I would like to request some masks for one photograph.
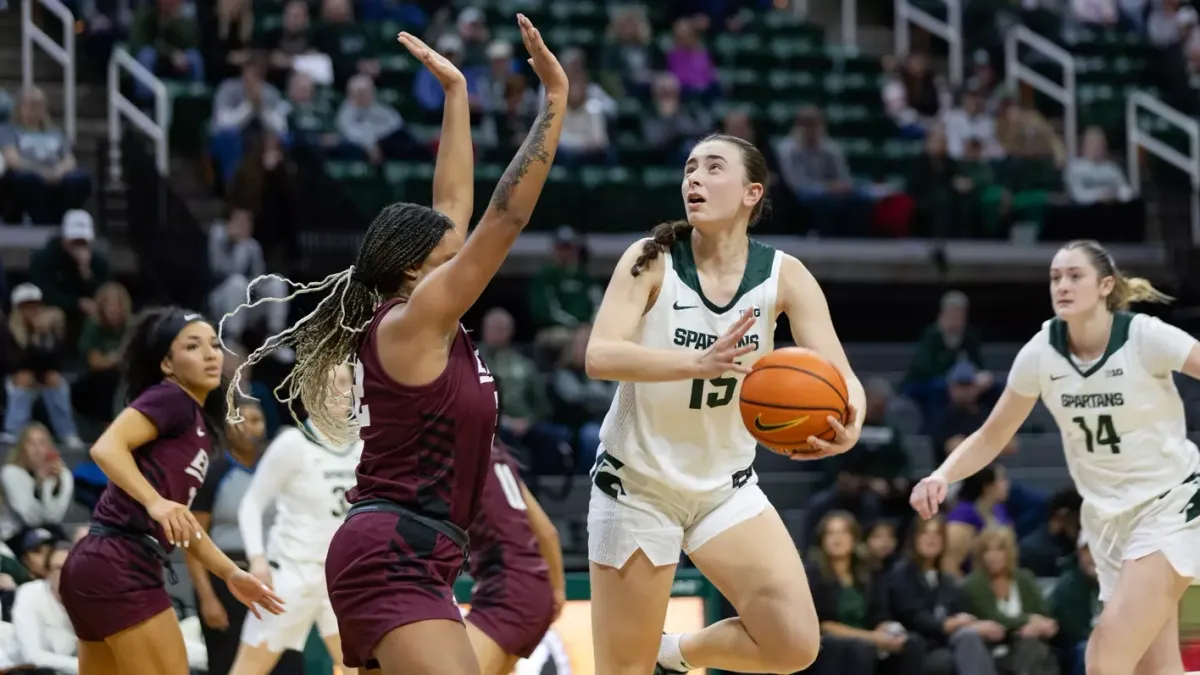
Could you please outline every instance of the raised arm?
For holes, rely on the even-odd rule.
[[[512,245],[528,223],[548,175],[559,141],[568,89],[567,78],[557,60],[545,45],[539,33],[523,15],[518,16],[524,43],[530,54],[533,68],[546,87],[546,104],[518,152],[500,179],[488,207],[474,231],[456,256],[429,274],[417,287],[409,300],[407,312],[415,315],[432,330],[450,333],[466,311],[473,305],[503,263]]]
[[[90,455],[111,482],[145,507],[150,516],[161,525],[169,542],[187,547],[193,541],[201,537],[203,530],[186,506],[168,500],[160,495],[141,472],[133,456],[134,451],[158,437],[157,427],[145,414],[133,408],[125,408],[108,427],[90,450]]]
[[[734,360],[754,349],[753,344],[738,348],[737,344],[754,321],[753,313],[747,313],[706,351],[655,349],[634,342],[642,316],[651,306],[664,277],[663,259],[658,257],[645,263],[637,277],[630,272],[649,240],[640,240],[628,248],[619,261],[601,303],[590,335],[585,362],[588,376],[595,379],[626,382],[658,382],[684,380],[700,377],[717,377],[727,371],[746,371]]]
[[[805,459],[827,456],[848,450],[857,440],[866,408],[864,388],[853,371],[832,322],[827,301],[819,284],[806,267],[793,256],[784,256],[780,272],[779,289],[779,309],[788,316],[794,341],[799,345],[817,352],[838,369],[847,385],[851,417],[849,425],[841,429],[841,424],[831,422],[838,431],[832,443],[811,437],[808,442],[820,452],[796,456]]]
[[[465,239],[473,209],[474,178],[468,89],[465,77],[450,61],[431,49],[421,39],[402,31],[397,39],[437,78],[445,93],[443,120],[433,181],[432,208],[449,217],[455,226],[455,233],[461,242]]]

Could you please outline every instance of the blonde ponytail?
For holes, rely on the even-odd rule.
[[[1138,277],[1127,277],[1117,274],[1115,278],[1114,288],[1106,300],[1110,310],[1120,310],[1127,309],[1132,303],[1143,303],[1168,304],[1175,299],[1155,288],[1148,280]]]

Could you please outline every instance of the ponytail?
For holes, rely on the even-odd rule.
[[[693,227],[685,221],[679,220],[661,223],[652,230],[649,240],[644,242],[642,253],[635,261],[631,269],[631,275],[637,278],[651,261],[657,259],[660,252],[669,250],[686,235],[690,234]]]
[[[1175,299],[1155,288],[1148,280],[1138,277],[1125,277],[1117,273],[1114,278],[1114,287],[1107,299],[1107,304],[1110,310],[1123,310],[1135,303],[1145,303],[1168,304]]]

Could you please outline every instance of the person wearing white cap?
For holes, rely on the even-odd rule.
[[[65,348],[65,320],[62,311],[44,305],[42,290],[30,283],[23,283],[14,288],[11,295],[12,311],[8,324],[9,338],[16,348],[16,358],[10,368],[5,381],[7,397],[3,432],[0,436],[0,442],[12,443],[32,418],[33,405],[40,396],[45,404],[54,432],[67,448],[80,449],[84,446],[78,435],[71,406],[69,385],[61,374],[61,361]]]
[[[61,309],[72,323],[86,316],[95,317],[96,305],[93,298],[99,287],[111,279],[111,269],[107,257],[94,246],[95,234],[93,219],[86,210],[69,210],[63,218],[60,236],[50,239],[42,249],[35,253],[30,264],[30,280],[43,292],[45,304]]]

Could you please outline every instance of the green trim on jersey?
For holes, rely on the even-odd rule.
[[[676,242],[671,251],[674,271],[684,284],[696,292],[705,306],[711,311],[717,314],[722,314],[734,307],[744,295],[770,279],[774,261],[775,248],[749,238],[749,247],[748,258],[740,285],[731,300],[723,307],[717,306],[705,296],[699,280],[690,235]]]
[[[1130,328],[1134,313],[1120,311],[1114,313],[1109,339],[1104,354],[1086,371],[1082,370],[1071,356],[1068,341],[1068,333],[1066,324],[1059,318],[1052,319],[1049,329],[1049,337],[1051,345],[1081,376],[1085,378],[1101,369],[1109,357],[1125,345],[1128,340]]]

